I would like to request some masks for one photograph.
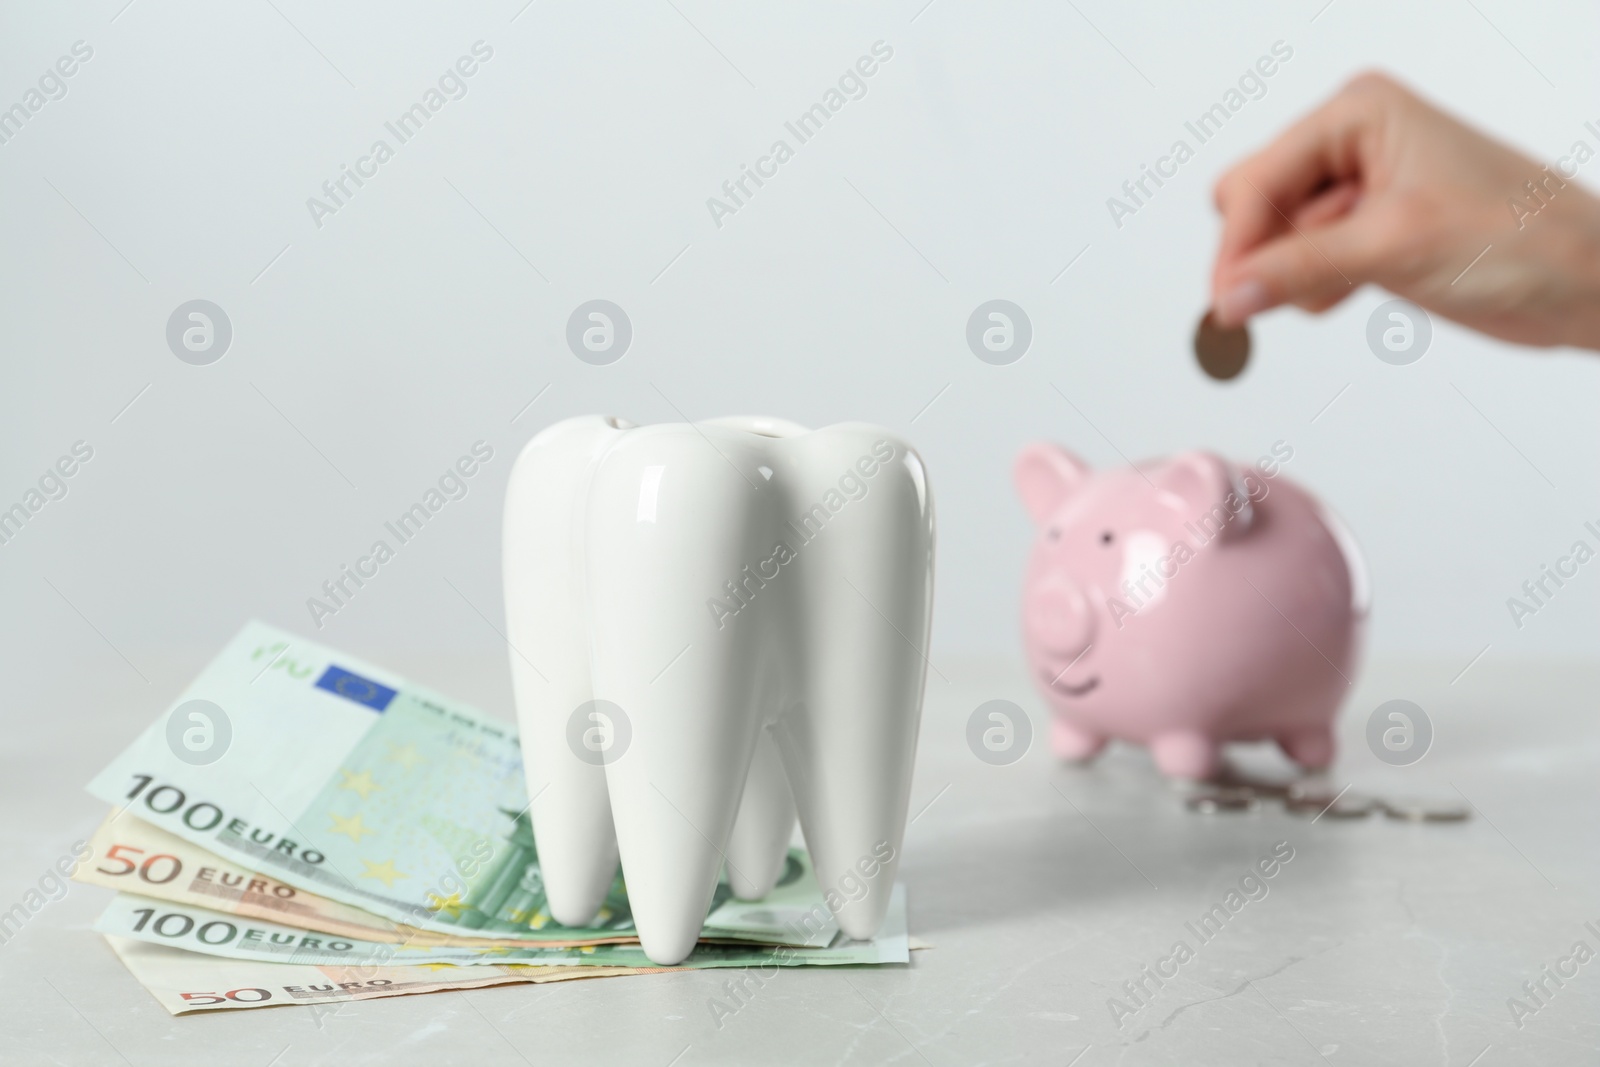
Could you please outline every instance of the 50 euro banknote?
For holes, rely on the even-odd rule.
[[[282,923],[321,933],[376,942],[482,948],[527,946],[535,936],[537,944],[556,947],[610,943],[638,943],[629,925],[609,937],[578,939],[539,912],[529,918],[530,935],[513,938],[442,934],[399,923],[237,865],[120,809],[107,816],[88,842],[93,861],[79,864],[71,877],[80,882],[249,919]],[[793,849],[777,886],[762,902],[748,903],[729,898],[709,915],[701,938],[795,945],[826,943],[833,939],[810,936],[826,912],[805,852]]]
[[[173,1015],[291,1005],[334,1005],[363,1000],[449,990],[461,990],[517,983],[540,983],[654,973],[670,969],[499,965],[465,968],[442,965],[404,966],[329,966],[230,959],[107,935],[108,944],[136,980]]]
[[[389,923],[445,935],[531,942],[596,942],[635,934],[622,880],[617,877],[598,917],[588,927],[557,928],[548,918],[518,737],[510,726],[369,664],[258,622],[250,622],[207,666],[176,702],[88,785],[91,794],[245,871],[380,916]],[[802,944],[824,943],[838,932],[818,891],[802,910],[823,917],[805,932]],[[713,913],[733,898],[723,882],[709,905]],[[779,932],[751,930],[765,940],[785,940]]]
[[[654,966],[638,944],[475,946],[381,942],[322,933],[282,923],[263,920],[247,920],[210,909],[119,892],[95,924],[95,929],[106,935],[174,947],[195,953],[267,963],[274,962],[319,966],[368,967],[446,964],[465,967],[513,964],[595,967],[649,968]],[[686,969],[863,965],[910,962],[904,886],[896,885],[891,891],[887,912],[878,936],[869,941],[838,940],[827,946],[803,947],[732,942],[698,943],[680,966]]]

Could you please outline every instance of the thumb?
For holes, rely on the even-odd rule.
[[[1368,226],[1359,211],[1323,226],[1297,227],[1265,243],[1217,279],[1213,305],[1220,325],[1237,326],[1258,313],[1287,303],[1322,310],[1339,302],[1370,278],[1372,237],[1367,234]]]

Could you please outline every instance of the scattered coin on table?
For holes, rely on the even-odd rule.
[[[1211,815],[1260,810],[1262,799],[1281,800],[1286,811],[1294,815],[1339,820],[1358,819],[1381,813],[1394,820],[1417,822],[1455,822],[1470,818],[1470,807],[1450,799],[1405,796],[1392,799],[1336,787],[1328,778],[1319,775],[1294,781],[1263,779],[1226,766],[1214,781],[1188,783],[1183,787],[1185,808],[1190,811]]]
[[[1386,815],[1393,819],[1420,822],[1447,822],[1462,821],[1469,817],[1470,811],[1467,805],[1447,800],[1442,801],[1416,797],[1384,798],[1381,803]]]
[[[1259,808],[1259,801],[1255,792],[1249,789],[1224,787],[1207,790],[1187,797],[1184,802],[1190,810],[1208,814],[1216,814],[1222,812],[1232,812],[1251,811]]]
[[[1368,817],[1382,807],[1376,797],[1347,791],[1341,796],[1331,796],[1319,793],[1308,793],[1285,798],[1285,809],[1294,814],[1326,817],[1333,819],[1351,819]]]

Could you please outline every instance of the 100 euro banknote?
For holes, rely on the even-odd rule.
[[[511,964],[647,968],[654,966],[638,944],[604,944],[581,946],[532,945],[480,947],[379,942],[329,935],[281,923],[245,919],[212,910],[119,892],[94,926],[103,934],[230,958],[320,966],[368,967],[449,964],[461,967]],[[894,886],[880,934],[870,941],[841,940],[831,946],[807,947],[722,942],[698,944],[680,966],[689,969],[716,968],[864,965],[910,962],[904,887]]]
[[[269,875],[243,868],[119,809],[104,820],[88,842],[94,861],[79,864],[72,876],[76,881],[243,917],[287,924],[323,933],[365,940],[416,945],[437,944],[481,948],[530,944],[564,945],[638,941],[629,926],[606,938],[574,939],[569,929],[552,923],[542,908],[532,917],[530,934],[515,938],[438,933],[405,925],[294,886]],[[704,939],[745,940],[771,944],[827,944],[833,937],[807,937],[825,909],[805,852],[793,849],[777,885],[761,902],[747,903],[730,898],[713,911],[701,933]]]
[[[442,934],[533,941],[595,941],[635,932],[620,877],[590,927],[560,929],[547,919],[517,735],[509,726],[376,667],[257,622],[248,623],[170,708],[89,784],[90,793],[237,866],[398,923]],[[805,944],[827,943],[837,930],[823,906],[804,935]],[[713,911],[731,898],[724,884],[711,903]]]

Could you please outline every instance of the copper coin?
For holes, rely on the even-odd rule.
[[[1194,348],[1198,364],[1208,376],[1217,380],[1228,380],[1237,376],[1244,370],[1249,358],[1251,346],[1249,331],[1243,325],[1231,328],[1220,327],[1215,321],[1214,311],[1208,311],[1197,326],[1194,338]]]
[[[1285,809],[1293,814],[1334,819],[1365,818],[1380,809],[1380,803],[1375,797],[1346,790],[1342,795],[1332,789],[1316,788],[1292,789],[1285,798]]]
[[[1259,800],[1252,790],[1240,788],[1213,788],[1190,796],[1185,799],[1185,805],[1189,810],[1207,814],[1217,814],[1225,812],[1255,811],[1259,806]]]
[[[1337,787],[1324,775],[1313,775],[1290,782],[1285,792],[1289,799],[1326,805],[1342,792],[1341,788]]]
[[[1259,775],[1253,772],[1247,772],[1229,763],[1225,763],[1212,785],[1217,787],[1246,789],[1262,797],[1280,798],[1284,796],[1294,781],[1267,775]]]

